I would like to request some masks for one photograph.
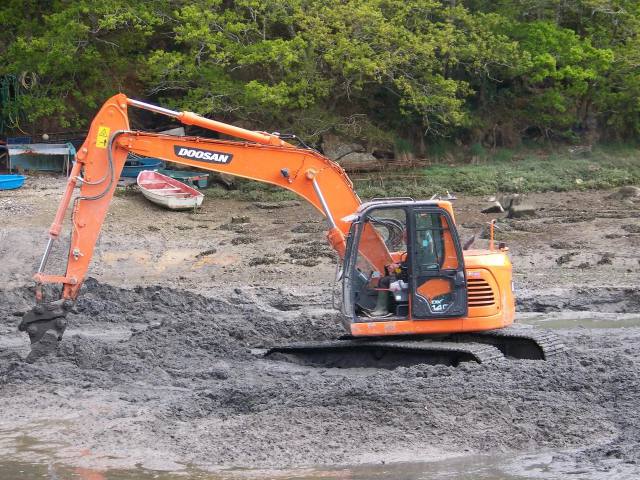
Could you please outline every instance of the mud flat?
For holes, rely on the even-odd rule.
[[[259,358],[253,350],[280,342],[337,338],[342,332],[337,314],[331,309],[332,259],[319,253],[314,268],[299,264],[283,252],[292,245],[316,245],[323,238],[316,228],[293,229],[301,223],[315,223],[312,211],[259,211],[250,204],[220,203],[217,222],[212,204],[198,220],[161,213],[153,220],[138,199],[116,198],[114,212],[137,210],[137,229],[106,227],[93,271],[57,355],[33,364],[24,363],[28,342],[15,331],[16,315],[31,306],[34,298],[28,280],[38,256],[26,241],[31,233],[43,229],[50,217],[37,217],[28,225],[17,223],[9,213],[2,217],[5,239],[1,247],[7,265],[0,288],[0,457],[22,460],[20,444],[28,437],[42,446],[43,456],[71,465],[99,468],[145,468],[171,471],[195,468],[217,471],[232,467],[268,469],[307,466],[431,460],[461,455],[550,452],[560,474],[581,473],[574,478],[634,478],[640,475],[640,329],[634,321],[619,325],[556,325],[569,351],[548,361],[512,360],[489,365],[466,363],[459,367],[420,365],[392,370],[315,368]],[[634,237],[622,233],[619,219],[587,220],[578,233],[557,227],[547,216],[532,220],[543,231],[529,235],[513,234],[512,242],[520,309],[531,322],[540,314],[606,315],[609,322],[637,313],[639,269]],[[559,249],[550,245],[563,239],[571,250],[576,235],[585,243],[568,263],[558,263]],[[611,245],[602,238],[602,227],[618,235],[613,263],[597,263]],[[239,213],[251,219],[241,233],[221,227]],[[471,223],[478,220],[471,201],[461,204],[459,221]],[[14,205],[38,203],[38,192],[26,190]],[[581,204],[598,205],[605,197],[587,193]],[[248,266],[251,258],[270,254],[273,261]],[[232,238],[251,234],[253,245],[231,243]],[[175,262],[165,254],[174,249],[189,252]],[[189,235],[168,229],[176,225],[190,228]],[[107,256],[135,250],[141,255]],[[164,268],[157,269],[157,258],[165,258]],[[147,229],[162,224],[162,233]]]
[[[60,455],[82,462],[96,461],[115,466],[141,464],[151,468],[179,469],[185,463],[202,467],[273,467],[430,459],[449,454],[581,448],[574,454],[587,469],[629,467],[640,460],[640,406],[639,328],[558,330],[569,348],[569,353],[548,361],[509,361],[491,365],[466,363],[458,368],[422,365],[392,370],[362,369],[322,369],[260,359],[251,350],[281,341],[335,337],[340,332],[335,314],[317,307],[281,312],[256,295],[247,297],[240,291],[226,298],[210,298],[161,286],[124,290],[90,280],[71,322],[74,329],[101,334],[71,334],[65,337],[57,357],[31,365],[23,362],[20,349],[6,347],[0,357],[3,430],[29,429],[31,435],[65,444]],[[32,294],[26,287],[2,292],[0,303],[5,318],[28,305]],[[123,339],[122,324],[129,326],[130,334]],[[92,452],[80,458],[79,451]]]

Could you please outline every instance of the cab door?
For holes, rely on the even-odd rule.
[[[467,288],[462,251],[455,226],[448,212],[436,206],[427,206],[413,208],[410,215],[411,239],[409,250],[411,283],[411,317],[417,319],[457,318],[466,316],[468,312],[467,301]]]
[[[345,254],[339,279],[342,285],[342,300],[341,311],[343,315],[343,324],[348,332],[350,330],[348,325],[356,319],[355,308],[356,301],[355,294],[359,287],[354,288],[354,282],[357,286],[362,282],[361,275],[355,267],[357,261],[358,247],[362,229],[362,223],[360,218],[355,218],[352,223],[346,241]]]

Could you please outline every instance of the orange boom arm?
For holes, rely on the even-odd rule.
[[[313,150],[297,148],[283,141],[278,135],[252,131],[204,118],[189,112],[176,112],[129,99],[120,93],[107,101],[92,122],[87,139],[79,151],[62,201],[50,230],[50,241],[35,279],[39,283],[63,283],[63,299],[75,300],[87,272],[99,233],[127,156],[130,152],[216,172],[220,172],[272,184],[293,191],[305,199],[326,216],[329,224],[328,240],[341,257],[344,253],[344,243],[350,224],[343,219],[357,210],[360,201],[349,178],[340,166]],[[195,125],[246,140],[242,142],[189,137],[179,137],[150,133],[130,131],[127,110],[129,106],[135,106],[173,117],[185,124]],[[79,183],[80,195],[73,200],[71,242],[65,276],[45,275],[44,270],[51,244],[60,234],[64,217],[72,198],[74,189]],[[374,230],[370,229],[367,234],[370,238],[364,256],[381,270],[392,261],[383,241]]]

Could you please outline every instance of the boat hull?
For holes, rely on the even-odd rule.
[[[11,175],[0,175],[0,190],[10,190],[17,189],[23,186],[25,180],[25,176],[21,175],[9,174]]]
[[[194,209],[201,206],[204,198],[203,194],[195,189],[177,180],[154,171],[141,171],[137,178],[137,183],[144,197],[153,203],[171,210],[185,210]]]

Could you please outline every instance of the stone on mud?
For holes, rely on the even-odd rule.
[[[523,204],[514,205],[512,204],[508,211],[507,218],[523,218],[532,217],[536,215],[536,208],[532,205],[523,203]]]
[[[494,201],[486,207],[481,210],[481,213],[486,213],[484,214],[493,213],[503,213],[504,209],[500,203],[501,202],[495,201]]]
[[[632,186],[623,186],[615,192],[607,196],[608,199],[614,200],[618,200],[620,201],[630,199],[636,199],[640,198],[640,187]]]

